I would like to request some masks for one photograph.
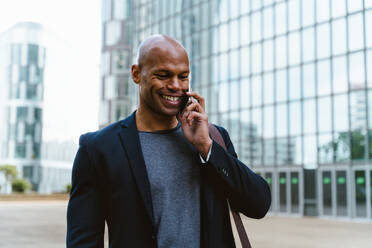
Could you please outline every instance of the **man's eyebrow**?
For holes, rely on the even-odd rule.
[[[154,73],[171,73],[171,71],[164,69],[158,69],[153,72]]]

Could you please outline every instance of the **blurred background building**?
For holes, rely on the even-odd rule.
[[[112,0],[103,2],[102,9],[102,21],[103,25],[102,42],[101,71],[101,83],[99,117],[99,126],[102,127],[126,116],[131,112],[136,101],[135,87],[130,78],[130,67],[132,62],[133,25],[131,5],[132,1]]]
[[[310,215],[341,218],[371,220],[372,216],[372,48],[372,0],[341,1],[337,0],[182,0],[103,0],[103,24],[101,124],[112,122],[129,114],[135,107],[137,96],[129,77],[130,62],[135,58],[136,47],[147,36],[158,33],[167,34],[179,40],[188,50],[191,63],[193,89],[205,97],[210,121],[227,127],[240,159],[265,178],[271,186],[273,199],[271,213],[297,216]]]
[[[33,189],[41,193],[49,193],[59,191],[64,191],[67,184],[70,183],[71,171],[71,164],[73,156],[56,161],[43,159],[46,156],[52,157],[51,152],[42,152],[43,148],[46,144],[42,143],[43,123],[45,116],[43,116],[44,83],[44,75],[46,64],[46,55],[45,32],[40,24],[28,22],[23,23],[19,23],[0,35],[0,140],[0,164],[7,164],[16,166],[20,176],[30,181],[33,187]],[[71,145],[67,149],[76,151],[76,145]],[[60,153],[66,151],[60,147],[55,153]]]

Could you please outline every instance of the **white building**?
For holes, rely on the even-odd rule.
[[[47,193],[64,190],[70,178],[66,179],[71,174],[72,160],[71,155],[69,160],[46,160],[42,158],[42,148],[47,145],[42,143],[44,115],[43,116],[44,94],[44,79],[46,52],[46,36],[41,24],[26,22],[24,23],[18,23],[0,36],[0,84],[0,165],[3,164],[15,165],[20,176],[30,181],[35,191]],[[71,148],[59,147],[58,153],[64,153],[64,149],[76,151],[76,145],[70,145]]]

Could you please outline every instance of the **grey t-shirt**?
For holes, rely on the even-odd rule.
[[[150,183],[154,214],[155,225],[157,233],[157,242],[159,248],[174,247],[200,247],[200,168],[198,164],[194,162],[196,151],[194,147],[186,140],[179,125],[175,128],[170,130],[154,132],[139,132],[140,141]]]

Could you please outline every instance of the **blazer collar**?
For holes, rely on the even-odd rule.
[[[153,223],[154,223],[153,208],[149,181],[144,160],[141,147],[137,128],[135,116],[136,110],[132,114],[121,122],[122,127],[119,133],[122,145],[128,158],[129,163],[142,199],[143,199],[147,213]]]

